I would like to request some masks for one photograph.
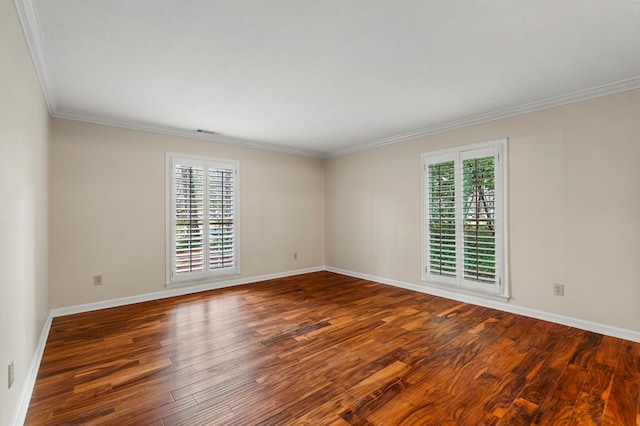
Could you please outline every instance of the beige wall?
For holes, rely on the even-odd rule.
[[[251,277],[324,265],[324,168],[322,160],[318,159],[119,128],[54,119],[52,123],[51,186],[50,224],[51,232],[51,307],[56,308],[156,292],[165,291],[165,152],[176,152],[240,160],[240,265],[242,277]],[[103,286],[94,286],[92,277],[97,274],[103,274]],[[293,252],[298,252],[298,260],[293,259]]]
[[[0,281],[0,425],[9,425],[18,407],[20,395],[25,386],[27,371],[35,350],[44,323],[48,315],[47,194],[47,165],[49,130],[49,118],[13,3],[4,0],[0,5],[0,56],[2,63],[0,70],[0,270],[2,274]],[[8,364],[12,359],[15,364],[15,384],[10,390],[7,386]]]
[[[512,298],[509,304],[640,332],[640,312],[634,306],[640,298],[640,288],[633,265],[640,254],[640,166],[640,123],[636,118],[640,110],[640,91],[636,90],[341,156],[324,161],[316,159],[117,128],[53,119],[51,174],[51,307],[55,308],[161,291],[164,287],[165,238],[164,157],[166,150],[241,160],[241,266],[243,278],[324,265],[420,285],[421,256],[420,155],[426,151],[506,137],[510,138],[509,151],[510,274]],[[566,284],[565,297],[552,296],[552,283]],[[92,275],[103,274],[105,284],[99,288],[92,285]],[[299,252],[299,261],[292,260],[292,252]]]
[[[510,274],[512,294],[510,304],[640,332],[640,276],[637,269],[640,256],[640,96],[640,89],[597,99],[474,126],[333,158],[326,162],[326,261],[328,266],[403,282],[421,285],[421,152],[509,137],[509,154]],[[552,283],[563,283],[566,287],[564,297],[553,296]]]

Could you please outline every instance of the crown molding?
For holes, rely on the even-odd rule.
[[[52,117],[110,126],[202,140],[309,157],[326,159],[377,147],[388,145],[417,138],[423,136],[431,135],[497,120],[516,116],[622,92],[640,88],[640,77],[632,78],[567,94],[464,118],[431,126],[410,132],[376,140],[344,149],[332,151],[326,151],[303,149],[220,135],[210,135],[203,133],[198,133],[188,130],[122,120],[118,120],[107,117],[48,108]]]
[[[94,114],[86,114],[72,111],[62,110],[50,111],[50,115],[54,118],[64,119],[88,123],[128,129],[181,137],[244,147],[302,156],[317,158],[325,158],[325,153],[317,151],[259,142],[257,141],[231,137],[215,134],[200,133],[190,130],[124,120],[120,120]]]
[[[209,135],[171,127],[116,119],[109,117],[60,109],[53,89],[51,69],[47,55],[34,0],[14,0],[15,5],[42,90],[49,113],[52,117],[150,132],[241,146],[251,148],[318,158],[330,158],[430,135],[546,109],[640,88],[640,76],[533,102],[437,124],[409,132],[367,142],[342,149],[327,151],[291,147],[220,135]]]
[[[436,134],[461,128],[542,110],[613,94],[640,88],[640,76],[591,88],[533,102],[490,112],[471,116],[456,120],[431,126],[417,130],[373,141],[344,149],[326,152],[325,157],[330,158],[348,154],[372,148],[396,143],[424,136]]]
[[[57,105],[51,80],[51,74],[49,61],[44,48],[44,39],[42,36],[40,22],[33,0],[14,0],[16,11],[21,24],[27,45],[31,55],[34,66],[48,110],[50,114],[55,110]]]
[[[136,130],[201,140],[289,154],[318,158],[325,158],[325,153],[316,150],[297,148],[219,135],[210,135],[194,132],[190,129],[181,129],[144,123],[140,123],[127,120],[120,120],[109,117],[66,110],[60,108],[53,89],[51,68],[45,49],[44,39],[42,35],[40,21],[33,0],[13,0],[20,21],[27,44],[49,113],[51,117]]]

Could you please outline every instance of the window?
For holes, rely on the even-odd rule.
[[[508,286],[506,282],[507,255],[506,250],[506,154],[507,139],[423,154],[423,230],[423,280],[457,289],[504,297],[508,297]]]
[[[238,274],[238,163],[234,161],[174,154],[167,153],[167,195],[168,200],[167,213],[167,285]]]

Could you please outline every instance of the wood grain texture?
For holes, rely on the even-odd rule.
[[[219,290],[62,317],[54,318],[28,411],[26,425],[335,425],[636,425],[640,416],[640,344],[555,324],[327,272],[319,272]]]

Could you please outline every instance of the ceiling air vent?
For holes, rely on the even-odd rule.
[[[200,129],[196,129],[195,132],[203,134],[212,135],[220,135],[220,133],[218,132],[208,130]]]

